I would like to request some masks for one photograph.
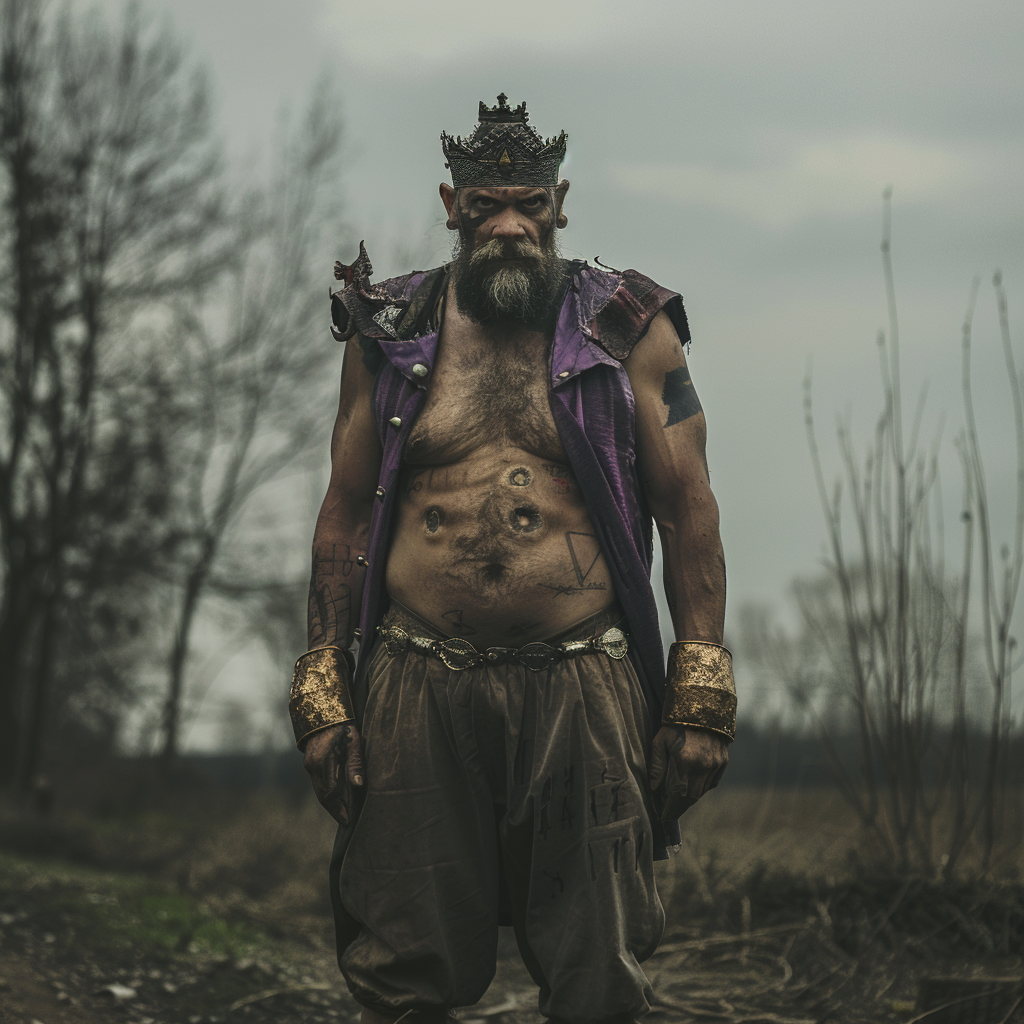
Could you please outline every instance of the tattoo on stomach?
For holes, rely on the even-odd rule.
[[[588,591],[602,591],[607,590],[607,585],[603,582],[598,582],[592,581],[579,586],[555,584],[549,583],[541,583],[537,585],[554,592],[556,596],[576,596]]]
[[[478,631],[463,621],[464,611],[457,609],[453,609],[443,613],[441,617],[448,625],[449,631],[454,635],[463,637],[473,635]]]
[[[571,493],[572,489],[571,471],[566,467],[552,463],[546,463],[541,466],[542,470],[550,477],[555,491],[562,496]]]

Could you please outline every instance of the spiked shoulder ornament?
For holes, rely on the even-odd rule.
[[[469,139],[453,138],[442,131],[441,139],[446,165],[450,169],[454,187],[500,187],[555,186],[558,181],[558,171],[565,154],[567,135],[563,130],[557,138],[543,139],[530,124],[525,101],[514,108],[508,107],[506,94],[497,96],[498,106],[488,107],[481,100],[478,115],[479,123]]]

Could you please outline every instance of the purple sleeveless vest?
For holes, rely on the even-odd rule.
[[[683,344],[691,340],[681,297],[633,271],[607,273],[579,261],[570,266],[571,276],[556,324],[549,360],[549,399],[554,422],[569,463],[579,483],[629,627],[631,655],[656,729],[661,717],[665,678],[664,656],[650,574],[652,558],[652,522],[635,471],[634,398],[622,363],[660,309],[666,309]],[[368,564],[361,609],[360,666],[370,651],[372,638],[388,604],[384,579],[398,478],[405,446],[428,394],[438,343],[438,326],[427,317],[445,283],[442,269],[395,278],[371,288],[352,286],[334,295],[333,310],[339,340],[358,332],[376,341],[382,354],[373,396],[373,411],[383,450],[378,496],[372,519],[366,556]],[[664,848],[656,826],[656,846]]]

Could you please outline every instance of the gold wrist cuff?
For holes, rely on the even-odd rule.
[[[717,732],[732,740],[735,736],[736,709],[737,703],[731,653],[723,646],[707,642],[687,641],[673,643],[669,653],[667,679],[662,719],[663,723],[704,728]]]
[[[328,726],[354,720],[355,716],[349,690],[352,671],[349,661],[350,655],[335,645],[306,651],[296,662],[290,692],[289,711],[296,742],[301,749],[304,741],[310,734]]]

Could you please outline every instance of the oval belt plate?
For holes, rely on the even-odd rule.
[[[624,633],[616,627],[611,627],[595,640],[595,645],[613,659],[620,660],[625,657],[628,651],[628,642]]]
[[[409,638],[408,633],[400,627],[396,626],[391,626],[380,631],[386,649],[389,655],[395,657],[406,650]]]
[[[548,668],[558,660],[561,654],[559,650],[545,643],[537,642],[526,645],[519,649],[516,655],[516,660],[525,667],[533,671],[541,671]]]
[[[481,662],[481,656],[474,646],[467,641],[457,638],[452,638],[442,641],[436,641],[433,646],[433,650],[449,669],[456,671],[463,671]]]

